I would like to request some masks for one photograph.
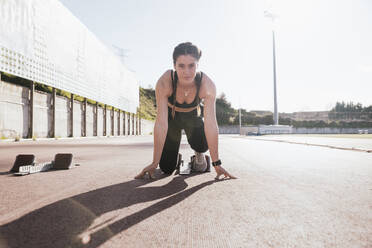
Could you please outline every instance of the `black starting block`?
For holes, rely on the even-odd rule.
[[[32,174],[53,169],[58,170],[68,169],[71,167],[73,154],[69,153],[60,153],[55,155],[54,161],[43,163],[34,163],[35,157],[34,155],[21,154],[16,157],[16,160],[10,172],[14,172],[14,175],[25,175]]]
[[[211,160],[210,156],[206,155],[205,154],[207,164],[207,168],[205,172],[210,172],[211,171],[210,167],[211,169]]]
[[[72,160],[73,156],[71,153],[60,153],[55,155],[53,169],[59,170],[68,169],[71,167]]]
[[[177,160],[176,169],[175,175],[180,174],[180,168],[182,164],[183,166],[182,154],[179,153],[177,156]]]
[[[33,165],[35,160],[35,156],[32,154],[20,154],[16,156],[16,159],[10,172],[19,172],[19,168],[22,166],[31,165]]]

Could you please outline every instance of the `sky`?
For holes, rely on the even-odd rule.
[[[372,104],[372,0],[208,0],[78,0],[61,0],[62,4],[66,7],[100,40],[115,53],[119,53],[113,46],[124,48],[124,64],[134,72],[142,87],[154,87],[159,77],[168,69],[173,69],[172,55],[174,47],[180,43],[190,41],[198,46],[203,52],[199,64],[199,69],[208,75],[216,84],[218,96],[223,92],[234,108],[243,108],[247,110],[274,110],[273,91],[273,62],[272,29],[275,34],[278,112],[319,111],[329,110],[339,101],[362,103],[364,107]],[[266,9],[277,16],[274,23],[263,14]]]

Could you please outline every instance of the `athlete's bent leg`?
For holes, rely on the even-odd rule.
[[[191,147],[195,152],[195,160],[193,166],[193,170],[197,171],[202,172],[206,171],[207,167],[207,161],[206,161],[204,153],[208,150],[208,146],[204,130],[204,123],[201,117],[196,117],[198,118],[193,118],[191,123],[185,129],[188,141]]]
[[[204,130],[204,123],[202,118],[200,117],[194,117],[196,118],[192,118],[192,119],[185,128],[185,130],[187,137],[188,142],[193,150],[200,153],[204,153],[208,150],[208,146]]]
[[[168,129],[166,138],[161,157],[160,161],[159,166],[162,171],[167,174],[172,174],[176,167],[177,163],[179,149],[181,138],[181,130],[176,124],[174,120],[170,120],[168,123]]]

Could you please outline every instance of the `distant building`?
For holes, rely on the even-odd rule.
[[[307,112],[303,112],[285,113],[281,113],[278,115],[282,118],[289,118],[293,120],[300,121],[320,120],[327,121],[329,120],[329,115],[328,117],[329,111],[309,111]]]
[[[256,115],[257,116],[263,116],[270,115],[274,114],[270,111],[264,110],[253,110],[248,112],[255,113]]]

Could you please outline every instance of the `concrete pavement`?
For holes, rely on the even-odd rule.
[[[156,180],[134,180],[133,177],[152,159],[152,137],[133,137],[100,139],[64,140],[0,144],[0,247],[295,247],[372,247],[372,154],[310,146],[247,139],[243,137],[221,135],[220,140],[220,154],[224,168],[239,178],[235,180],[214,181],[215,172],[186,176],[164,176],[158,171]],[[82,165],[67,171],[52,171],[21,177],[15,177],[7,174],[17,153],[34,153],[40,162],[51,160],[56,152],[73,152],[74,162]],[[180,149],[186,161],[192,153],[184,138]]]

